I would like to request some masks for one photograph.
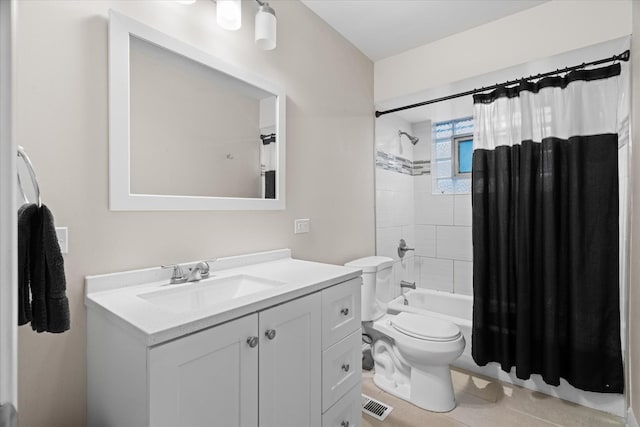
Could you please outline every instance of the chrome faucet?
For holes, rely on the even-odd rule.
[[[397,249],[398,256],[402,259],[408,251],[413,251],[416,249],[414,248],[409,248],[406,243],[405,239],[400,239],[399,245]]]
[[[210,259],[208,260],[200,261],[192,267],[188,269],[188,273],[187,274],[179,264],[167,265],[162,265],[161,267],[166,269],[173,268],[173,272],[170,280],[170,284],[179,284],[198,281],[209,277],[209,273],[210,267],[209,262],[215,261],[215,259]]]
[[[402,280],[401,280],[400,284],[401,290],[401,294],[403,298],[403,303],[405,306],[409,305],[408,299],[407,299],[405,295],[402,291],[403,288],[416,289],[416,285],[415,282],[410,282]]]
[[[188,282],[198,281],[209,277],[209,273],[210,267],[208,263],[210,261],[216,261],[214,260],[204,260],[206,261],[201,261],[197,263],[194,267],[190,268],[186,280]]]
[[[401,289],[403,288],[416,289],[416,285],[415,282],[410,282],[402,280],[401,279],[400,285]]]

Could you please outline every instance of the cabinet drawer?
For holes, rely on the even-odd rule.
[[[349,391],[328,410],[322,415],[322,427],[361,427],[362,414],[361,412],[362,404],[361,387],[359,383]]]
[[[361,344],[361,330],[359,329],[327,350],[323,351],[322,368],[322,407],[323,412],[329,408],[348,391],[353,387],[361,382],[362,347]]]
[[[360,298],[362,278],[360,277],[326,289],[322,291],[322,298],[323,312],[322,316],[323,330],[322,337],[323,349],[327,349],[357,329],[361,327],[361,303]]]

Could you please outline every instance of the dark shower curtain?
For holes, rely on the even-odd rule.
[[[506,372],[515,367],[517,378],[528,379],[533,374],[540,374],[547,383],[558,386],[561,377],[579,389],[598,392],[623,393],[624,385],[620,335],[619,283],[619,235],[617,93],[620,64],[599,69],[572,73],[563,78],[555,77],[474,96],[474,117],[475,125],[472,190],[473,216],[473,282],[474,290],[472,356],[479,365],[497,361]]]

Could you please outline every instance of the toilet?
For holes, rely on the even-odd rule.
[[[435,412],[447,412],[454,409],[456,405],[449,365],[461,355],[465,346],[465,340],[456,324],[443,319],[412,313],[391,314],[386,312],[386,304],[380,300],[379,294],[393,292],[392,266],[394,261],[390,257],[370,256],[349,262],[346,266],[361,269],[363,273],[363,282],[361,296],[363,330],[373,338],[372,349],[375,370],[374,382],[379,388],[424,409]]]

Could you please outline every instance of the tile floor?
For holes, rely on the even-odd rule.
[[[374,385],[371,372],[363,371],[362,393],[391,405],[394,409],[383,423],[363,413],[362,427],[503,427],[533,427],[544,426],[597,427],[624,426],[624,419],[513,385],[478,376],[462,370],[452,369],[452,375],[458,407],[448,413],[434,413],[423,410],[380,390]]]

